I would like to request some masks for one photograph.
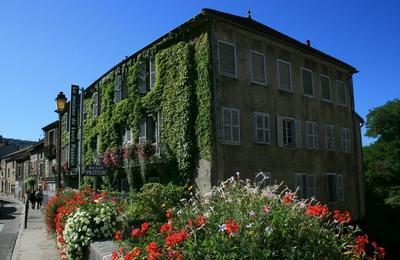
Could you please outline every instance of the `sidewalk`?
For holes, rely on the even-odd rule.
[[[40,210],[29,208],[28,213],[27,229],[24,229],[24,221],[22,221],[18,236],[13,253],[12,260],[40,260],[44,259],[55,260],[60,259],[60,257],[56,246],[55,239],[48,237],[46,230],[46,225],[44,221],[44,206]]]

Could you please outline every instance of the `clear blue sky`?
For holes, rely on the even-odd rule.
[[[248,9],[252,10],[252,18],[301,41],[311,39],[312,46],[352,65],[360,71],[354,78],[356,105],[356,111],[365,118],[368,110],[400,96],[400,0],[386,1],[367,0],[361,1],[323,1],[319,0],[307,1],[232,1],[199,1],[173,1],[61,0],[55,1],[51,0],[21,1],[0,1],[0,132],[3,136],[33,140],[42,137],[42,127],[56,119],[54,99],[59,91],[70,94],[70,84],[77,84],[85,88],[106,71],[125,57],[135,52],[165,33],[199,13],[202,8],[206,7],[245,16]],[[364,145],[372,141],[364,138]]]

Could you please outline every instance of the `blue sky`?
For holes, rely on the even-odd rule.
[[[400,72],[400,1],[377,1],[373,0],[355,1],[265,1],[172,1],[64,0],[54,1],[50,0],[22,1],[0,1],[0,134],[6,137],[10,137],[36,140],[42,136],[42,127],[56,119],[54,99],[59,91],[64,91],[69,96],[71,83],[86,87],[106,71],[125,57],[135,52],[165,33],[199,13],[202,8],[206,7],[245,16],[250,8],[254,19],[301,41],[311,39],[312,46],[355,66],[360,72],[354,76],[356,110],[364,119],[369,110],[400,96],[399,76]],[[370,143],[371,139],[363,138],[364,145]]]

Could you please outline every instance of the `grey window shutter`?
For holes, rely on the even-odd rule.
[[[94,93],[92,98],[93,104],[93,116],[96,117],[98,116],[98,93],[96,93],[98,92]]]
[[[308,175],[307,177],[308,183],[308,187],[307,196],[310,197],[314,197],[316,192],[314,191],[316,190],[315,183],[315,176],[313,175]]]
[[[277,142],[278,146],[283,147],[283,134],[282,121],[282,117],[278,116],[276,116],[277,128]]]
[[[150,62],[149,66],[150,70],[150,80],[149,78],[150,82],[150,89],[153,89],[154,87],[156,76],[156,67],[155,60],[154,56],[151,56],[149,62]]]
[[[265,75],[264,56],[253,52],[251,52],[251,62],[252,76],[252,80],[258,83],[265,84],[266,82]]]
[[[233,110],[231,111],[232,119],[232,139],[233,143],[240,143],[240,118],[239,111]]]
[[[343,180],[343,176],[341,175],[337,175],[337,200],[342,201],[344,200],[344,195]]]
[[[302,175],[300,174],[296,174],[295,177],[295,189],[299,189],[298,190],[297,194],[302,195],[303,193],[303,188],[302,190],[303,185],[302,180]]]
[[[220,41],[218,45],[219,47],[219,64],[220,72],[221,74],[230,76],[234,77],[236,76],[235,59],[235,47],[232,45],[221,42]]]
[[[301,148],[302,146],[302,140],[301,129],[301,125],[300,120],[294,120],[295,126],[295,134],[296,132],[295,143],[297,148]]]
[[[257,134],[257,113],[253,112],[252,122],[253,132],[253,142],[255,142],[256,143],[258,139]]]
[[[318,123],[316,123],[315,125],[314,123],[314,127],[315,141],[315,148],[318,149],[319,147],[319,138],[318,129],[319,131]]]

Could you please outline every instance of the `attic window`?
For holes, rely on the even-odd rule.
[[[219,67],[219,74],[222,75],[234,78],[236,78],[236,47],[234,44],[222,41],[218,41],[218,45]]]

